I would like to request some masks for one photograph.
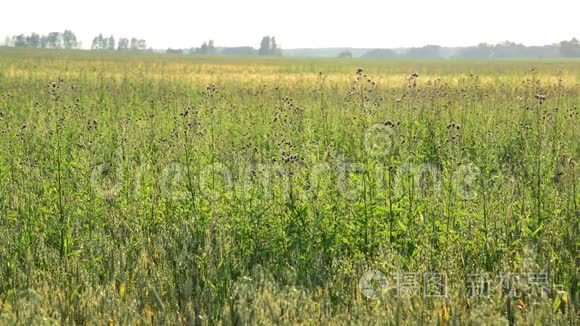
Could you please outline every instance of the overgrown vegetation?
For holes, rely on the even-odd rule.
[[[193,58],[139,54],[111,55],[104,53],[36,51],[1,49],[0,58],[0,324],[259,324],[474,323],[573,324],[578,322],[578,106],[580,102],[580,66],[577,61],[463,62]],[[432,296],[419,284],[418,293],[400,293],[401,273],[436,273],[447,277],[448,288],[442,297]],[[474,274],[489,274],[495,285],[476,296],[467,286]],[[539,292],[519,278],[504,283],[506,275],[526,275],[548,275]],[[362,282],[369,271],[376,271],[387,278],[370,296]]]

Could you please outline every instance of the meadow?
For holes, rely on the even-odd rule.
[[[278,58],[240,58],[0,48],[0,324],[184,324],[188,325],[347,324],[563,324],[577,324],[579,319],[579,224],[578,191],[580,68],[579,60],[438,61]]]

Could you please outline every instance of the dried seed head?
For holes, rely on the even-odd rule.
[[[535,97],[538,101],[540,105],[541,104],[546,100],[546,96],[543,94],[535,94],[534,98]]]

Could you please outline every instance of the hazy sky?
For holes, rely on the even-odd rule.
[[[204,40],[213,39],[217,46],[231,46],[250,45],[258,48],[262,35],[274,35],[283,48],[314,47],[365,47],[374,48],[419,46],[430,44],[451,46],[474,45],[480,42],[494,43],[509,40],[530,45],[543,45],[580,36],[580,0],[525,1],[514,0],[422,0],[388,1],[356,0],[344,1],[286,0],[282,1],[250,0],[241,1],[221,0],[188,1],[182,0],[145,1],[129,0],[107,0],[95,1],[73,0],[2,0],[0,4],[0,43],[8,35],[36,32],[43,34],[53,31],[73,30],[81,40],[85,48],[89,47],[92,37],[98,34],[144,38],[154,48],[177,48],[199,46]]]

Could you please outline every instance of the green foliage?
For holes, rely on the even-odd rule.
[[[578,190],[578,115],[580,70],[577,62],[400,62],[364,60],[325,60],[164,56],[143,53],[27,52],[21,49],[0,49],[0,71],[0,323],[73,324],[111,323],[126,324],[365,324],[386,321],[393,324],[508,323],[574,324],[578,322]],[[393,282],[374,300],[365,297],[360,285],[362,275],[370,269],[392,276],[399,272],[445,272],[451,285],[447,298],[394,297]],[[500,291],[489,298],[471,298],[464,289],[470,273],[522,273],[546,271],[550,272],[550,290],[544,298],[523,289],[511,297]]]

